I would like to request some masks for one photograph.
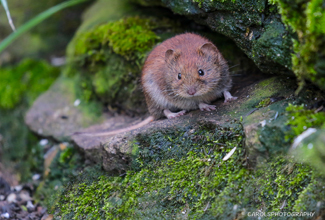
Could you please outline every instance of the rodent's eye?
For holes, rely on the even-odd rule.
[[[199,69],[198,72],[200,76],[203,76],[204,75],[204,71],[201,69]]]
[[[180,81],[181,77],[181,73],[178,73],[178,78]]]

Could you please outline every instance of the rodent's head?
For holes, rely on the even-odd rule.
[[[204,96],[212,93],[220,87],[219,82],[222,77],[227,75],[228,70],[228,66],[226,61],[216,47],[216,46],[209,42],[203,44],[196,48],[168,49],[165,53],[165,61],[168,67],[168,71],[166,75],[166,81],[169,86],[168,91],[169,95],[180,98],[193,99],[204,99]]]

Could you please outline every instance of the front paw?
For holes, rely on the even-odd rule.
[[[199,105],[199,109],[202,111],[207,111],[216,110],[216,106],[214,105],[209,105],[205,103],[200,103]]]
[[[236,100],[237,98],[238,97],[233,97],[230,93],[229,91],[225,91],[223,92],[225,100],[224,103],[225,103]]]
[[[232,97],[232,96],[228,98],[225,98],[224,103],[225,103],[236,100],[238,98],[236,97]]]
[[[170,119],[178,117],[183,115],[187,112],[184,110],[183,110],[179,112],[174,113],[169,110],[164,110],[164,113],[167,118]]]

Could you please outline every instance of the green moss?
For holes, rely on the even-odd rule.
[[[9,109],[13,108],[23,100],[26,100],[29,105],[43,92],[47,90],[49,87],[59,75],[59,69],[51,66],[44,61],[39,61],[28,59],[24,59],[26,60],[21,61],[17,66],[13,67],[2,68],[0,76],[0,108]]]
[[[94,63],[102,61],[105,61],[104,51],[99,49],[107,48],[107,47],[111,48],[113,52],[122,56],[127,60],[138,63],[142,61],[146,54],[155,44],[159,38],[152,30],[156,25],[152,20],[135,17],[130,17],[98,26],[96,29],[79,35],[76,45],[75,56],[87,55],[87,61]]]
[[[2,152],[1,157],[2,163],[10,167],[14,167],[21,181],[25,181],[30,180],[33,174],[42,172],[43,147],[38,144],[38,138],[30,132],[24,123],[24,119],[27,109],[31,106],[33,102],[41,93],[46,91],[54,81],[59,74],[59,69],[51,66],[47,62],[29,59],[25,59],[15,66],[8,67],[0,69],[0,116],[1,120],[0,127],[0,134],[2,135],[1,148]]]
[[[158,22],[153,19],[136,17],[130,17],[100,25],[93,29],[79,34],[76,36],[68,51],[68,58],[72,64],[66,72],[70,75],[76,74],[77,72],[81,74],[80,81],[77,83],[82,86],[84,92],[82,96],[84,100],[99,99],[104,103],[121,106],[127,109],[136,109],[142,98],[137,82],[140,75],[142,65],[147,54],[160,39],[152,30],[162,25],[163,21]],[[165,21],[164,25],[168,25]]]
[[[308,186],[304,188],[302,192],[299,196],[293,208],[293,210],[297,212],[301,212],[303,210],[314,210],[316,213],[316,215],[322,211],[325,207],[324,201],[325,195],[324,184],[324,176],[319,175],[319,173],[315,172],[313,172],[311,182]]]
[[[284,23],[291,27],[293,30],[297,32],[298,40],[294,40],[294,53],[292,56],[293,70],[302,83],[305,79],[310,80],[321,88],[325,90],[325,61],[324,57],[325,53],[325,42],[324,38],[325,30],[325,12],[322,0],[308,0],[304,1],[288,0],[274,0],[270,2],[277,4]]]
[[[265,98],[267,99],[264,99],[258,103],[259,104],[255,107],[258,108],[262,108],[268,106],[270,103],[271,105],[271,99],[269,98]]]
[[[278,98],[276,97],[286,96],[284,97],[291,95],[293,90],[296,86],[294,81],[288,82],[289,80],[285,77],[272,77],[259,82],[252,86],[252,90],[251,94],[244,99],[245,101],[241,103],[241,107],[233,110],[232,112],[225,112],[225,114],[232,115],[234,114],[237,117],[243,116],[253,109],[251,108],[256,108],[261,104],[266,105],[263,107],[271,106],[272,102],[268,103],[271,98],[269,97]],[[278,109],[274,109],[275,111],[282,110],[281,106],[278,106]]]
[[[302,189],[311,182],[312,170],[309,166],[297,163],[291,159],[285,159],[282,155],[277,157],[273,158],[272,162],[265,166],[261,167],[256,174],[257,176],[261,175],[257,182],[257,199],[261,202],[260,205],[267,207],[267,211],[278,211],[291,210],[297,199],[299,194],[304,190]],[[285,202],[285,204],[282,210],[281,208]]]
[[[272,159],[261,164],[259,164],[255,171],[249,173],[244,183],[238,187],[237,182],[235,182],[224,189],[221,194],[218,195],[216,202],[213,206],[212,211],[217,219],[233,219],[239,216],[244,219],[251,219],[252,215],[249,216],[248,213],[256,212],[256,210],[263,210],[263,212],[291,212],[295,210],[294,207],[298,202],[304,204],[298,197],[304,197],[306,187],[314,187],[315,174],[309,166],[297,163],[293,159],[283,156],[277,156]],[[290,217],[283,217],[280,219],[290,219]],[[274,216],[271,216],[267,219],[274,219]],[[309,209],[302,209],[299,211],[305,211]],[[312,193],[313,197],[318,195]],[[309,210],[315,210],[315,208]]]
[[[285,123],[290,126],[291,130],[286,134],[286,139],[289,140],[293,140],[293,138],[299,135],[304,131],[309,128],[325,128],[325,112],[315,112],[315,110],[309,110],[305,109],[303,104],[299,106],[300,105],[295,105],[289,104],[289,105],[286,109],[289,115],[288,119],[289,120]]]

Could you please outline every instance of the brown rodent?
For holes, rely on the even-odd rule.
[[[154,48],[147,58],[143,67],[141,81],[150,116],[139,124],[115,131],[104,132],[91,134],[88,135],[95,136],[111,135],[132,130],[140,127],[164,116],[168,118],[173,118],[183,115],[186,111],[197,109],[209,111],[215,110],[215,106],[209,103],[224,95],[225,102],[237,99],[237,97],[232,97],[229,91],[232,85],[232,81],[229,75],[227,62],[214,44],[205,38],[196,34],[189,33],[185,33],[166,40]]]
[[[210,111],[215,109],[215,105],[208,105],[211,101],[215,100],[223,94],[225,98],[225,102],[236,99],[236,97],[232,97],[229,92],[232,82],[229,75],[228,66],[226,61],[215,45],[208,40],[196,34],[188,33],[178,35],[165,41],[156,47],[149,55],[144,65],[142,73],[142,83],[143,89],[150,114],[156,119],[161,118],[164,114],[168,119],[182,115],[188,110],[198,109]],[[173,114],[172,111],[182,110]]]

